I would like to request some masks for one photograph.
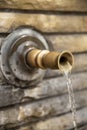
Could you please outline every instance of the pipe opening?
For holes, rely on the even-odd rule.
[[[60,70],[65,72],[66,70],[67,72],[71,71],[73,64],[74,60],[73,55],[69,52],[65,51],[61,53],[60,54],[58,58],[58,67]]]
[[[68,59],[65,57],[61,57],[60,60],[60,64],[62,65],[66,64],[66,63]]]

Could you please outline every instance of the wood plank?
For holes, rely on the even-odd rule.
[[[67,93],[66,81],[64,77],[57,77],[59,78],[47,79],[49,80],[44,80],[39,84],[35,86],[36,87],[31,89],[27,88],[28,89],[15,88],[14,86],[10,85],[9,85],[5,82],[4,84],[0,85],[0,107],[4,107],[13,105],[14,104],[22,103],[26,102],[30,103],[36,101],[40,99],[44,99],[50,97],[54,96],[63,95],[65,93]],[[73,87],[74,89],[74,91],[78,91],[82,90],[87,89],[87,73],[79,73],[81,74],[77,73],[79,74],[73,74],[71,75]]]
[[[74,34],[72,35],[47,35],[49,36],[45,35],[45,36],[49,43],[51,42],[53,46],[54,50],[58,51],[62,51],[67,50],[73,52],[82,52],[87,51],[87,35],[85,34]]]
[[[16,130],[71,130],[73,127],[72,118],[70,112],[69,114],[63,115],[59,117],[55,117],[50,119],[42,120],[40,122],[25,126],[26,127],[22,127]],[[84,108],[80,110],[77,112],[77,121],[78,125],[81,124],[87,123],[87,108]],[[87,129],[83,129],[81,130],[85,130]]]
[[[87,15],[56,15],[40,14],[33,14],[17,13],[10,13],[0,12],[0,32],[9,32],[13,30],[15,28],[22,25],[28,25],[33,26],[38,29],[39,29],[43,32],[50,32],[48,33],[59,32],[57,33],[62,32],[60,33],[69,32],[67,33],[72,32],[76,33],[79,32],[87,32]]]
[[[62,11],[80,11],[84,12],[82,11],[87,11],[87,1],[85,0],[72,0],[74,1],[70,0],[54,0],[56,1],[50,0],[31,0],[33,1],[29,0],[23,0],[25,1],[16,0],[7,0],[9,1],[4,0],[0,0],[0,8],[5,8],[18,9],[33,10],[47,10]]]

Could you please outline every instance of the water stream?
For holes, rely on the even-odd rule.
[[[70,73],[68,73],[65,75],[67,80],[67,85],[69,97],[69,103],[72,114],[73,123],[75,130],[77,130],[76,116],[76,106],[74,94],[73,89],[72,83],[70,77]]]
[[[67,64],[63,66],[62,67],[63,72],[67,81],[67,86],[69,97],[69,104],[72,114],[72,119],[74,127],[74,130],[79,130],[77,128],[76,115],[76,106],[75,99],[74,95],[73,88],[70,76],[71,72],[71,66],[68,61]]]

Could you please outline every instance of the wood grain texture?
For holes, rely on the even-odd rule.
[[[33,14],[17,13],[10,13],[0,12],[0,32],[10,32],[14,29],[19,26],[26,25],[33,26],[38,29],[39,29],[43,32],[47,32],[51,33],[56,32],[62,32],[60,33],[69,32],[67,33],[72,32],[76,33],[79,32],[87,32],[87,16],[85,15],[56,15],[40,14]]]
[[[67,93],[66,80],[64,77],[59,77],[55,78],[46,80],[44,80],[39,84],[34,87],[36,88],[28,89],[30,88],[25,89],[17,88],[13,88],[15,87],[11,85],[7,85],[6,82],[4,84],[0,85],[0,107],[4,107],[14,105],[12,104],[17,105],[18,103],[22,103],[26,102],[31,103],[35,101],[36,101],[37,104],[37,101],[42,99],[47,100],[46,98],[54,97],[55,96],[59,96],[64,94]],[[77,74],[72,74],[71,79],[72,77],[72,82],[74,90],[75,91],[80,91],[80,90],[82,91],[86,89],[87,89],[87,73],[79,73]],[[60,102],[62,99],[61,97],[61,99]],[[84,94],[83,95],[84,97]]]
[[[72,0],[74,1],[70,0],[54,0],[56,1],[50,0],[31,0],[33,1],[29,0],[23,0],[25,1],[17,0],[0,0],[0,8],[5,8],[18,9],[33,10],[46,10],[61,11],[80,11],[84,12],[82,11],[87,11],[87,1],[85,0]]]

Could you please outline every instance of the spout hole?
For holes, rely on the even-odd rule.
[[[61,65],[65,65],[68,61],[68,59],[67,58],[63,56],[63,57],[60,58],[60,63]]]
[[[58,66],[61,71],[70,71],[72,68],[74,59],[72,53],[68,52],[64,52],[60,53],[58,61]]]

